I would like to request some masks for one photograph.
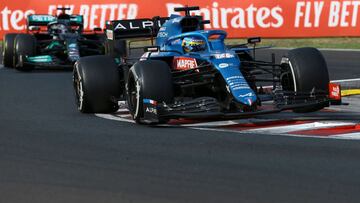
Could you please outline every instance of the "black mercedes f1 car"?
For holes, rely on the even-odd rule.
[[[50,68],[54,67],[61,68],[72,68],[75,62],[82,56],[97,55],[104,53],[105,34],[99,29],[89,32],[85,32],[83,29],[83,16],[79,15],[69,15],[64,12],[70,8],[57,8],[61,10],[61,14],[57,16],[47,15],[29,15],[27,19],[27,33],[20,34],[14,33],[6,34],[4,38],[3,53],[3,63],[5,67],[15,68],[22,71],[27,70],[32,70],[34,67],[39,66]]]

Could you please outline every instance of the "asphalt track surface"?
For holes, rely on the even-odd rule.
[[[38,203],[75,202],[213,202],[360,202],[360,141],[291,137],[206,131],[183,128],[172,128],[150,127],[107,120],[91,115],[80,114],[75,107],[70,72],[41,70],[28,73],[23,73],[0,67],[0,202],[34,202]],[[360,76],[360,52],[324,52],[328,62],[332,79],[346,79]]]

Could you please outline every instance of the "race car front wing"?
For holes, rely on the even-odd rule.
[[[325,107],[330,106],[330,100],[325,92],[315,92],[315,91],[304,93],[278,90],[273,92],[273,101],[270,103],[265,103],[256,110],[252,111],[241,111],[241,109],[237,112],[225,112],[221,110],[220,103],[215,98],[209,97],[203,97],[197,98],[187,101],[176,102],[172,104],[158,103],[156,101],[150,102],[144,102],[144,116],[141,122],[148,123],[156,123],[163,120],[183,118],[200,119],[210,118],[225,119],[235,119],[252,117],[258,115],[276,113],[287,110],[294,110],[302,108],[312,107],[317,105]]]

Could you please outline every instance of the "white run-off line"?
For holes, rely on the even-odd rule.
[[[359,81],[360,83],[360,78],[354,78],[352,79],[348,79],[334,80],[330,81],[330,83],[340,83],[353,82],[357,82]],[[268,89],[273,88],[273,86],[263,86],[263,88]]]
[[[360,140],[360,132],[357,132],[355,133],[341,134],[330,136],[330,138],[343,139],[356,140]]]
[[[333,83],[349,82],[353,82],[360,81],[360,78],[355,78],[353,79],[348,79],[336,80],[330,81]]]

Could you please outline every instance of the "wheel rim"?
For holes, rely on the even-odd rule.
[[[135,80],[134,76],[130,75],[128,83],[127,91],[128,99],[128,106],[131,113],[134,119],[136,120],[139,118],[140,96],[140,84],[136,81]]]
[[[290,64],[287,64],[286,66],[286,70],[284,72],[281,76],[281,83],[283,90],[292,91],[296,91],[296,81],[294,80],[293,71],[293,70]]]
[[[83,96],[84,96],[82,80],[78,70],[78,65],[76,64],[75,66],[73,80],[74,90],[75,88],[76,100],[79,111],[83,109],[83,100],[84,102]]]
[[[2,52],[2,62],[4,66],[5,64],[4,65],[5,60],[5,56],[6,44],[4,41],[2,44],[3,47]]]

